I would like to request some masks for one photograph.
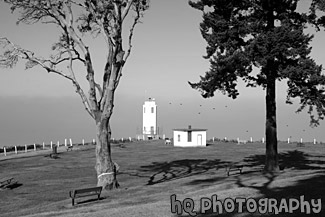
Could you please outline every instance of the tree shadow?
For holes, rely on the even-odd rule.
[[[313,216],[319,216],[317,217],[325,216],[325,177],[324,156],[308,154],[298,150],[294,150],[279,154],[279,158],[280,164],[285,168],[295,169],[291,172],[302,170],[310,171],[310,172],[307,178],[298,180],[290,185],[285,183],[274,187],[271,185],[276,180],[279,173],[261,173],[265,180],[262,180],[257,183],[252,183],[248,182],[248,184],[243,181],[242,176],[237,176],[235,183],[239,188],[255,189],[258,195],[262,195],[254,198],[257,203],[259,199],[271,198],[276,200],[279,208],[280,206],[280,202],[284,199],[287,201],[292,198],[301,201],[308,201],[310,211],[310,215],[306,211],[302,212],[300,207],[292,213],[285,212],[285,209],[279,210],[284,212],[280,212],[275,216],[283,217],[290,216],[290,217]],[[204,213],[198,213],[196,217],[210,217],[214,216],[231,217],[239,216],[243,217],[252,216],[274,216],[274,213],[270,213],[262,214],[258,212],[248,213],[245,207],[243,207],[244,213],[238,213],[238,205],[233,213],[213,213],[213,210],[211,209]],[[265,163],[265,155],[253,155],[245,158],[243,161],[246,167],[259,167]],[[312,209],[317,207],[311,203],[314,199],[314,203],[318,201],[321,208],[319,213],[317,213]],[[183,216],[191,216],[189,215],[180,215]],[[250,171],[246,174],[249,175]]]
[[[188,185],[210,185],[217,182],[224,180],[227,177],[223,176],[216,176],[218,177],[214,177],[203,179],[196,179],[189,182]]]
[[[150,173],[154,172],[154,174],[150,176],[147,185],[152,185],[165,182],[192,176],[205,173],[213,168],[215,170],[230,163],[228,162],[219,160],[219,159],[212,160],[202,159],[184,159],[182,160],[177,160],[169,162],[154,162],[150,165],[144,166],[141,167],[140,172],[146,173]],[[209,182],[209,180],[197,180],[192,183],[197,184],[203,182]],[[211,182],[214,180],[210,180]]]
[[[277,202],[277,208],[279,213],[275,214],[272,208],[272,213],[268,213],[262,214],[257,211],[253,213],[248,213],[245,204],[243,206],[243,212],[238,214],[238,206],[236,206],[234,212],[230,213],[226,213],[224,209],[221,213],[213,212],[212,208],[204,213],[200,213],[200,211],[194,216],[201,217],[210,217],[214,216],[231,217],[241,216],[242,217],[254,216],[259,216],[296,217],[300,217],[309,216],[318,217],[325,216],[325,187],[324,183],[325,177],[325,171],[320,170],[314,173],[313,176],[305,179],[299,180],[294,184],[289,186],[279,187],[270,187],[270,184],[276,179],[276,175],[265,174],[265,177],[267,177],[267,181],[260,186],[257,186],[249,184],[245,184],[238,178],[236,184],[240,187],[252,188],[257,190],[261,195],[261,196],[253,198],[258,205],[260,199],[275,199]],[[298,200],[301,205],[304,200],[304,208],[303,212],[300,205],[295,211],[294,209],[291,214],[284,208],[280,208],[281,201],[286,200],[287,206],[289,209],[289,199],[294,199]],[[176,216],[188,217],[192,215],[188,215],[185,213],[182,215],[173,215]],[[230,199],[236,200],[235,197]],[[310,213],[306,213],[308,209]]]
[[[284,153],[280,153],[279,156],[279,164],[281,168],[303,169],[323,169],[325,168],[324,163],[325,165],[325,161],[321,160],[313,160],[310,158],[318,158],[321,156],[317,155],[311,155],[304,152],[303,151],[293,150],[294,151],[289,151]],[[246,166],[253,167],[259,167],[265,164],[265,155],[252,155],[248,157],[247,157],[242,161],[244,161]]]

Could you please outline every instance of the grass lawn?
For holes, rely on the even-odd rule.
[[[198,148],[183,148],[166,146],[162,140],[147,142],[136,142],[126,143],[122,146],[114,144],[112,148],[114,162],[118,163],[120,167],[118,178],[121,185],[120,189],[102,193],[100,202],[92,199],[96,197],[76,199],[80,203],[73,207],[68,194],[71,189],[96,186],[95,159],[94,145],[79,146],[76,150],[66,152],[65,148],[61,148],[57,159],[49,158],[49,151],[40,151],[35,154],[20,154],[16,157],[0,157],[0,177],[14,177],[19,183],[12,189],[0,190],[0,217],[35,216],[148,216],[178,216],[171,213],[170,195],[175,194],[180,201],[188,197],[195,201],[195,210],[199,211],[199,199],[216,194],[220,199],[241,197],[246,198],[275,198],[279,200],[283,198],[300,198],[303,194],[306,200],[321,199],[322,208],[320,213],[302,214],[299,210],[291,214],[281,212],[279,216],[325,216],[325,144],[307,144],[303,147],[297,147],[297,143],[289,144],[279,142],[280,161],[285,169],[274,175],[260,173],[260,169],[264,161],[265,144],[257,143],[248,143],[243,145],[227,142],[216,142],[206,147]],[[233,174],[228,177],[224,167],[230,163],[239,163],[244,165],[243,174]],[[217,214],[211,211],[196,216],[261,216],[259,213],[238,212]],[[179,216],[190,216],[188,213]],[[263,216],[272,216],[270,213]]]

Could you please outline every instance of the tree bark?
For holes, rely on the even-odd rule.
[[[276,82],[277,68],[273,59],[268,59],[265,68],[267,82],[266,91],[266,128],[265,126],[266,134],[266,154],[264,172],[275,172],[279,170],[278,160],[277,141],[277,136],[276,113]],[[273,32],[275,27],[274,22],[275,18],[274,17],[274,5],[272,0],[268,0],[264,2],[265,4],[265,9],[267,12],[267,27],[268,31]],[[274,45],[268,42],[267,47],[270,53],[272,50]]]
[[[97,130],[96,153],[96,164],[95,168],[97,173],[98,179],[97,187],[102,185],[103,189],[109,190],[113,188],[118,188],[119,186],[116,176],[116,170],[113,162],[111,156],[111,147],[110,143],[111,135],[111,131],[109,123],[109,118],[104,118],[97,122]]]
[[[268,76],[267,80],[266,97],[266,155],[264,171],[269,172],[275,172],[279,170],[278,158],[277,141],[277,136],[276,113],[276,81],[275,77],[271,75],[272,76]]]

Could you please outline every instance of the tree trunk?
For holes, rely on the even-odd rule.
[[[276,114],[276,80],[274,76],[270,75],[267,79],[266,98],[266,155],[264,171],[269,172],[275,172],[279,170],[278,160],[277,141],[277,137]]]
[[[101,186],[106,190],[119,187],[119,185],[116,178],[116,169],[112,160],[111,155],[111,144],[110,146],[111,131],[109,123],[109,119],[105,119],[101,119],[101,120],[97,122],[97,130],[96,153],[96,164],[95,168],[97,173],[98,181],[97,186]]]

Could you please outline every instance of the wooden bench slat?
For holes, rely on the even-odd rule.
[[[75,193],[78,194],[90,192],[94,192],[93,191],[97,192],[102,190],[102,187],[94,187],[92,188],[78,189],[74,190]]]
[[[93,188],[77,189],[69,192],[69,194],[72,199],[72,207],[74,204],[74,200],[77,198],[91,196],[97,195],[98,196],[98,200],[100,199],[100,195],[102,190],[102,187],[91,187]]]
[[[5,188],[9,186],[17,184],[17,182],[18,181],[14,180],[15,179],[11,177],[9,178],[4,178],[0,179],[0,188]]]

